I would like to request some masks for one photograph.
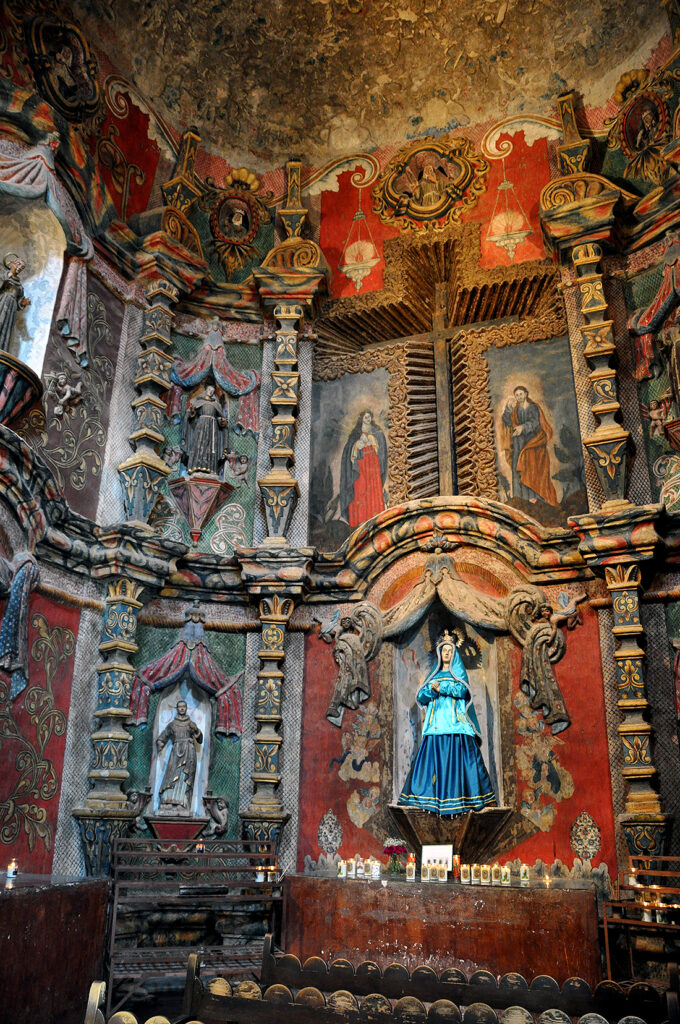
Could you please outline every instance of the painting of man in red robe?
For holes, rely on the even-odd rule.
[[[528,389],[522,385],[514,387],[513,396],[507,403],[502,415],[503,433],[503,449],[512,472],[512,497],[519,498],[535,503],[540,499],[552,506],[558,505],[556,492],[551,478],[548,445],[553,432],[541,407],[529,397]]]
[[[387,475],[387,444],[384,432],[376,425],[371,410],[363,410],[344,447],[341,460],[340,501],[341,515],[353,529],[385,509],[385,486]]]

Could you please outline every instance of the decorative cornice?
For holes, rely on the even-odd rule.
[[[592,568],[627,562],[647,562],[664,551],[664,537],[668,530],[669,521],[662,503],[642,506],[630,506],[608,514],[591,513],[570,518],[569,525],[580,537],[578,551],[584,562]]]
[[[313,589],[308,601],[335,599],[356,600],[364,594],[372,582],[396,560],[414,552],[423,551],[437,534],[450,544],[475,546],[493,553],[513,566],[529,581],[541,584],[580,578],[589,573],[570,530],[546,528],[517,510],[498,502],[471,497],[458,496],[420,499],[389,508],[358,528],[335,554],[317,554],[311,578]]]
[[[0,499],[15,515],[26,534],[28,547],[48,563],[101,579],[123,575],[146,586],[159,587],[175,569],[178,560],[187,550],[187,546],[166,539],[150,530],[126,524],[102,528],[70,509],[51,472],[38,454],[9,429],[0,424]]]

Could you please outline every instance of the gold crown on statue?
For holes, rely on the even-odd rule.
[[[463,637],[458,629],[454,629],[451,633],[447,628],[437,642],[436,647],[438,651],[444,644],[450,644],[457,648],[462,643]]]

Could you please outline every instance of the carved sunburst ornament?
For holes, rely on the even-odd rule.
[[[485,191],[489,165],[487,161],[473,152],[470,140],[459,138],[447,141],[421,141],[403,150],[388,164],[372,192],[374,210],[383,222],[397,226],[403,231],[441,228],[460,219],[463,210],[474,206],[481,194]]]

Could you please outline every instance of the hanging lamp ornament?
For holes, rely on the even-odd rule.
[[[499,185],[486,239],[507,251],[509,258],[513,260],[517,248],[532,232],[529,220],[514,190],[514,185],[506,178],[505,159],[503,159],[503,180]]]
[[[362,283],[374,266],[380,262],[380,257],[372,237],[366,216],[361,207],[361,189],[358,189],[358,208],[353,217],[345,244],[343,248],[339,270],[354,283],[355,290],[359,291]],[[362,228],[365,228],[366,236],[362,236]]]

